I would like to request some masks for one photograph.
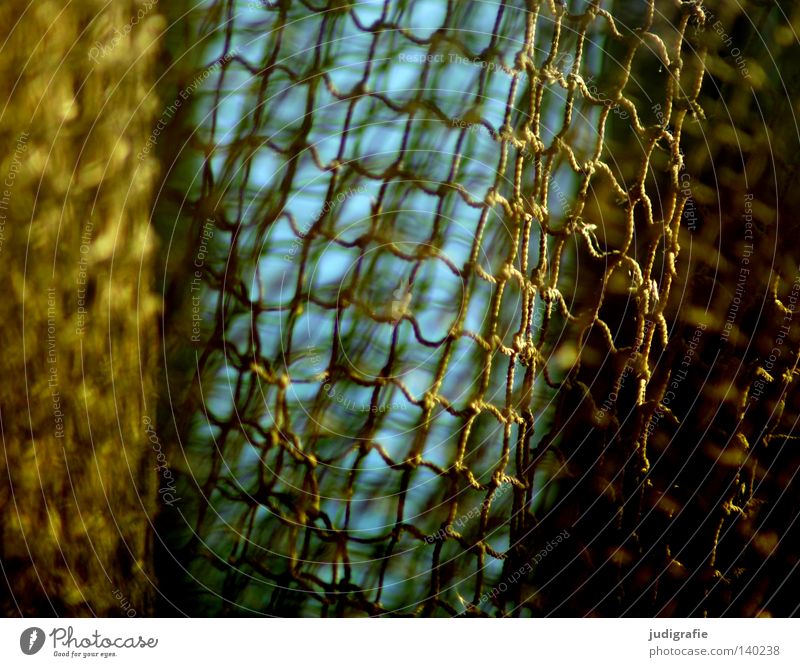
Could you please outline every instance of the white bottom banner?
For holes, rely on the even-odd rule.
[[[407,667],[411,664],[434,665],[466,664],[487,667],[497,664],[623,666],[695,664],[734,665],[800,665],[800,621],[783,619],[665,620],[641,619],[313,619],[7,619],[0,623],[0,665],[68,665],[79,664],[223,666],[259,664],[292,666]]]

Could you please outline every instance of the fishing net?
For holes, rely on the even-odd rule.
[[[179,553],[197,595],[227,613],[324,615],[540,613],[584,597],[612,606],[643,522],[653,420],[660,420],[670,372],[655,374],[668,352],[670,325],[664,315],[674,280],[687,194],[681,189],[683,126],[702,117],[697,100],[704,72],[704,12],[696,3],[650,3],[610,12],[598,3],[333,2],[218,3],[205,8],[200,34],[209,38],[201,86],[185,86],[197,100],[197,127],[185,143],[202,149],[202,158],[181,210],[194,229],[185,256],[183,335],[195,343],[193,409],[180,413],[188,500],[177,509],[190,535]],[[580,572],[567,589],[558,584]]]
[[[795,615],[798,608],[797,382],[800,336],[795,319],[800,295],[796,102],[800,9],[790,2],[409,1],[283,0],[154,3],[134,0],[106,5],[4,5],[7,82],[0,196],[0,258],[8,270],[8,294],[2,303],[5,383],[0,393],[3,614],[17,615],[237,614],[299,616]],[[156,401],[156,357],[164,362]],[[164,74],[154,72],[159,47]]]

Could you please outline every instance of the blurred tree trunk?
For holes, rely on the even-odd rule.
[[[4,615],[127,615],[151,613],[153,600],[151,525],[159,486],[157,434],[146,432],[147,417],[154,412],[154,365],[157,359],[157,299],[152,290],[153,233],[149,229],[150,205],[157,167],[155,161],[137,158],[152,130],[161,105],[153,93],[158,46],[164,23],[154,3],[138,0],[29,3],[13,0],[0,7],[0,22],[4,26],[2,66],[7,93],[1,128],[4,149],[0,163],[0,256],[7,285],[0,305],[3,382],[0,392],[3,448],[0,494],[2,537],[0,548],[4,590],[0,602]]]

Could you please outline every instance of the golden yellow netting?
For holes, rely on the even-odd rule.
[[[617,17],[593,1],[569,9],[559,2],[499,3],[448,2],[300,3],[246,7],[218,4],[215,49],[207,67],[216,84],[195,141],[206,147],[193,206],[198,241],[187,253],[208,291],[188,336],[197,343],[203,414],[186,430],[192,473],[201,497],[193,522],[194,575],[233,611],[317,614],[399,613],[454,614],[519,610],[549,578],[541,549],[566,567],[585,550],[587,507],[578,525],[564,515],[563,480],[587,453],[570,454],[569,398],[586,389],[580,366],[603,370],[590,393],[601,397],[585,417],[603,442],[590,467],[609,489],[596,498],[618,533],[641,516],[641,488],[648,471],[648,428],[668,386],[651,384],[652,364],[666,352],[669,326],[663,315],[675,274],[683,210],[681,137],[684,122],[701,114],[696,101],[704,73],[703,48],[691,42],[705,16],[695,3],[621,10]],[[636,417],[619,419],[621,405]]]

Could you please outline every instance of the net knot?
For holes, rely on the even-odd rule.
[[[546,288],[541,288],[540,293],[541,298],[546,304],[550,304],[556,302],[560,298],[560,293],[557,288],[550,287]]]
[[[541,139],[534,133],[527,129],[524,136],[528,146],[530,146],[530,152],[535,154],[539,154],[545,151],[545,146]]]
[[[530,340],[523,334],[518,333],[514,337],[514,350],[521,365],[528,367],[535,359],[536,353],[536,348],[532,341]]]

